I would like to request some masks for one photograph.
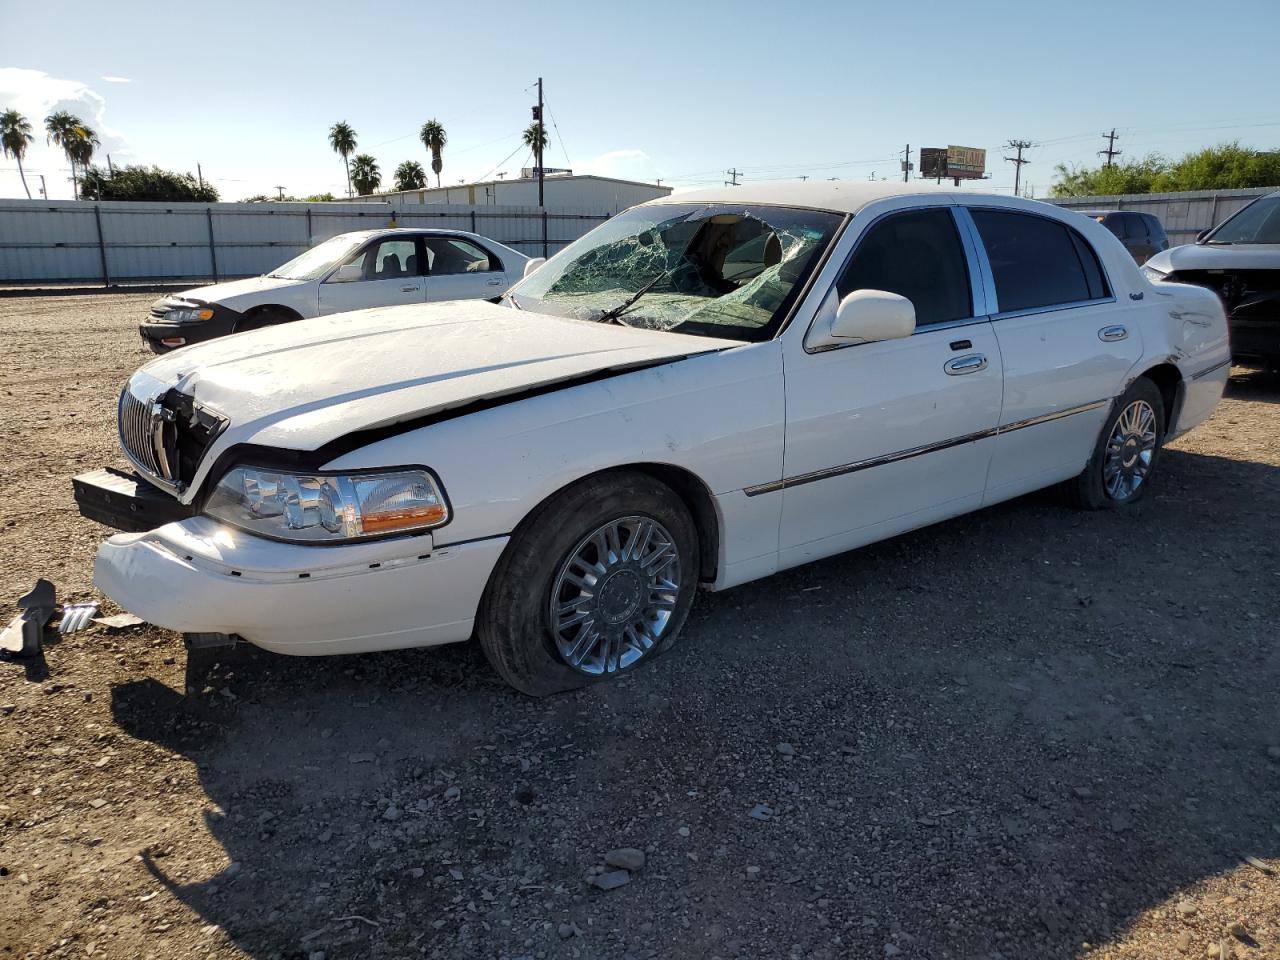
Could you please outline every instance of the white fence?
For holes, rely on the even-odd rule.
[[[1198,233],[1220,223],[1256,198],[1275,191],[1276,187],[1231,190],[1060,198],[1045,198],[1047,202],[1066,207],[1085,210],[1122,210],[1153,214],[1160,219],[1169,237],[1171,246],[1193,242]]]
[[[542,210],[536,207],[435,205],[392,210],[386,203],[181,203],[0,200],[0,283],[111,283],[176,279],[220,279],[264,274],[319,242],[344,232],[393,226],[465,229],[508,245],[530,256],[554,253],[612,215],[606,210]]]

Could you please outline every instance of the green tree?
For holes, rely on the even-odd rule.
[[[87,169],[90,165],[96,148],[100,143],[95,131],[84,125],[80,125],[74,132],[66,149],[74,164],[82,170]],[[100,195],[95,194],[99,200]]]
[[[531,124],[523,133],[522,137],[524,144],[534,152],[536,166],[543,167],[543,153],[548,142],[547,133],[543,124],[539,121]]]
[[[351,195],[352,179],[349,157],[355,152],[357,146],[356,133],[348,123],[342,121],[335,124],[329,131],[329,143],[332,149],[342,157],[346,172],[348,197]]]
[[[420,131],[420,138],[425,147],[431,154],[431,167],[437,179],[437,189],[440,185],[440,175],[442,171],[442,151],[447,142],[447,135],[442,125],[437,120],[433,119],[423,124]]]
[[[14,108],[0,113],[0,151],[6,157],[12,157],[16,160],[20,176],[28,199],[31,199],[30,189],[25,179],[23,162],[28,146],[34,139],[30,122]]]
[[[404,191],[409,190],[422,189],[426,184],[426,175],[422,165],[415,161],[404,161],[396,168],[394,176],[396,190]]]
[[[79,200],[77,174],[78,158],[87,155],[91,158],[94,148],[98,143],[96,136],[78,117],[66,111],[56,111],[45,118],[45,125],[48,143],[59,146],[64,150],[72,169],[73,196]]]
[[[1231,142],[1189,153],[1174,162],[1156,153],[1142,159],[1093,168],[1068,167],[1061,164],[1055,168],[1057,179],[1052,189],[1053,197],[1090,196],[1249,188],[1280,185],[1280,151],[1260,151]]]
[[[365,196],[373,193],[381,184],[381,174],[375,158],[367,154],[360,154],[355,157],[351,164],[351,179],[358,196]]]
[[[199,202],[216,202],[219,198],[218,190],[206,183],[202,186],[192,173],[179,173],[154,166],[129,166],[118,168],[112,174],[92,165],[85,169],[82,180],[85,195],[92,194],[103,200]]]

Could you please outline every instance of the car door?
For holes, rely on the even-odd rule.
[[[784,353],[786,415],[782,517],[780,527],[780,566],[790,566],[841,551],[977,507],[981,504],[1001,398],[1001,358],[976,279],[971,241],[960,232],[949,205],[943,202],[888,213],[867,224],[811,328],[830,322],[840,299],[857,289],[886,290],[909,298],[916,309],[916,331],[908,338],[818,349],[791,339]]]
[[[1144,263],[1156,252],[1149,231],[1146,219],[1142,214],[1128,213],[1124,215],[1127,222],[1127,246],[1136,263],[1140,265]]]
[[[457,236],[428,234],[423,237],[427,265],[426,298],[429,302],[468,299],[493,299],[501,296],[509,285],[503,266],[499,258],[473,241]]]
[[[425,283],[419,266],[422,262],[419,239],[413,235],[400,234],[374,240],[354,253],[319,285],[318,306],[321,315],[361,309],[423,302],[425,298]]]
[[[1130,304],[1117,302],[1100,260],[1089,241],[1062,220],[1014,209],[970,208],[960,214],[971,217],[987,288],[991,293],[992,323],[1003,361],[1004,383],[1002,410],[987,487],[986,503],[993,503],[1077,475],[1087,462],[1113,398],[1122,391],[1124,379],[1143,353],[1140,332],[1130,316]]]

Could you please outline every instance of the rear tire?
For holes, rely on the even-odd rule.
[[[1114,404],[1103,426],[1088,464],[1079,476],[1063,485],[1067,498],[1073,505],[1089,510],[1120,509],[1130,506],[1145,496],[1158,463],[1166,429],[1164,404],[1161,393],[1153,382],[1139,377]]]
[[[591,477],[559,493],[518,528],[490,578],[477,613],[476,630],[481,647],[494,669],[515,689],[532,696],[545,696],[628,673],[674,645],[692,604],[698,578],[698,536],[688,508],[670,488],[642,473],[620,472]]]

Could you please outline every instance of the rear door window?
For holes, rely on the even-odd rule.
[[[1107,296],[1107,289],[1099,262],[1090,245],[1073,230],[1061,223],[1045,217],[1008,211],[973,209],[971,213],[987,255],[995,284],[999,313],[1071,304]]]
[[[1145,240],[1148,236],[1147,224],[1144,217],[1139,214],[1127,214],[1125,217],[1128,229],[1127,234],[1130,239]]]
[[[859,242],[852,258],[837,283],[838,294],[841,298],[858,289],[878,289],[898,294],[910,300],[915,307],[917,327],[971,317],[973,312],[966,258],[950,210],[944,206],[891,215],[872,226]]]
[[[502,265],[486,251],[467,241],[456,238],[426,236],[424,240],[428,262],[428,272],[433,275],[442,275],[491,272],[502,269]]]

